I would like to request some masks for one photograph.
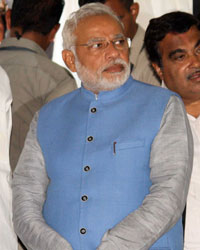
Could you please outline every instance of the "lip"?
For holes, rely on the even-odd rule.
[[[124,66],[121,64],[115,64],[111,66],[110,66],[105,69],[104,68],[104,72],[111,73],[119,73],[123,71],[124,70]]]
[[[195,72],[189,75],[188,78],[190,80],[200,81],[200,71],[196,72]]]

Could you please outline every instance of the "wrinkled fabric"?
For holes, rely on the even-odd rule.
[[[11,172],[9,160],[9,149],[10,135],[12,123],[11,116],[11,104],[12,100],[10,87],[9,84],[9,79],[4,71],[0,66],[0,250],[17,250],[17,241],[16,236],[14,232],[12,220],[12,203],[11,180]]]
[[[12,170],[14,170],[23,147],[25,138],[29,128],[30,123],[36,111],[38,111],[44,104],[57,97],[67,93],[75,89],[76,85],[75,81],[71,75],[67,70],[53,62],[48,58],[44,50],[36,43],[31,40],[23,38],[18,40],[15,38],[7,38],[2,41],[0,48],[17,47],[18,50],[0,50],[0,64],[7,74],[10,80],[10,85],[12,92],[13,99],[12,108],[12,123],[13,125],[11,139],[10,161]],[[22,50],[18,49],[22,48]]]

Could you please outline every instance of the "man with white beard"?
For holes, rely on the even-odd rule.
[[[67,66],[79,76],[82,82],[82,87],[45,105],[35,116],[31,125],[22,154],[14,174],[13,186],[14,204],[14,223],[16,232],[28,249],[39,250],[51,249],[62,250],[92,250],[159,249],[182,250],[182,224],[180,218],[185,205],[191,172],[192,160],[192,144],[191,133],[183,105],[179,97],[170,91],[133,80],[129,75],[129,50],[123,27],[116,15],[107,6],[100,4],[89,4],[82,7],[67,20],[63,32],[64,45],[63,58]]]

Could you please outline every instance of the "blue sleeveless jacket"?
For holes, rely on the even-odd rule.
[[[112,91],[101,92],[96,99],[94,94],[82,87],[49,103],[40,110],[37,130],[39,143],[43,153],[47,171],[50,181],[48,188],[46,201],[44,206],[43,213],[46,222],[69,242],[75,250],[94,250],[98,247],[105,232],[113,227],[129,214],[140,206],[148,193],[151,185],[149,164],[151,145],[159,129],[164,111],[172,93],[165,90],[137,82],[130,77],[126,83],[121,87]],[[180,220],[172,229],[158,240],[150,249],[182,250],[182,226]]]

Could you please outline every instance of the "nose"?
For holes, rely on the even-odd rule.
[[[115,48],[114,44],[111,42],[110,42],[105,51],[106,60],[107,59],[114,59],[119,58],[120,54],[119,50]]]

